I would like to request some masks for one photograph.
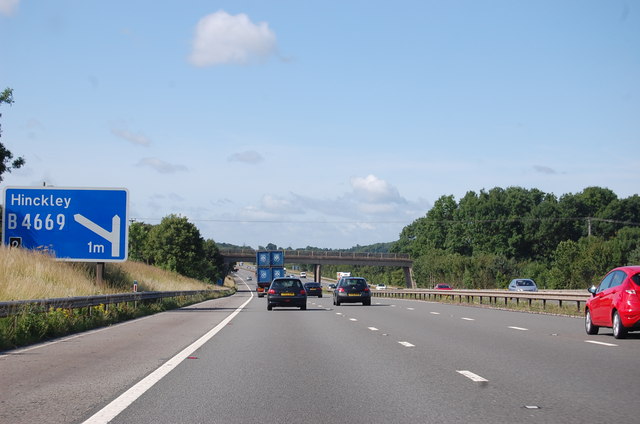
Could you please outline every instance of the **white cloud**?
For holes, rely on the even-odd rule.
[[[302,204],[307,211],[313,211],[326,216],[338,217],[363,223],[369,220],[399,221],[410,220],[422,215],[429,209],[430,205],[424,199],[420,199],[416,202],[410,202],[400,195],[398,189],[389,183],[372,175],[365,177],[355,177],[351,179],[352,191],[345,193],[334,199],[316,199],[293,193],[294,204]]]
[[[0,0],[0,14],[3,14],[7,16],[11,16],[17,9],[20,2],[20,0]]]
[[[221,10],[215,13],[210,14],[200,19],[195,30],[195,35],[189,60],[194,65],[200,67],[212,66],[222,64],[247,64],[268,58],[275,50],[276,38],[266,22],[255,24],[245,14],[231,15]]]
[[[169,174],[178,172],[183,171],[187,171],[187,167],[180,165],[171,164],[165,161],[161,160],[157,158],[143,158],[138,162],[137,166],[146,166],[151,168],[155,170],[160,173]]]
[[[124,129],[117,128],[111,127],[111,133],[125,140],[137,145],[148,146],[151,144],[151,140],[147,137],[142,134],[135,134],[129,131]]]
[[[303,212],[300,208],[296,206],[289,200],[283,198],[270,195],[266,195],[262,197],[261,203],[263,210],[270,213],[287,214],[291,214],[293,213],[298,214]]]
[[[228,159],[231,162],[241,162],[249,164],[257,164],[263,161],[263,157],[259,153],[255,151],[243,151],[245,152],[240,152],[232,154]]]
[[[385,181],[380,179],[373,175],[369,175],[366,177],[355,177],[351,179],[351,185],[352,185],[355,197],[364,202],[369,203],[406,203],[406,200],[401,197],[396,187],[391,185]]]
[[[546,166],[534,165],[534,170],[537,172],[550,175],[557,174],[557,172],[552,168]]]

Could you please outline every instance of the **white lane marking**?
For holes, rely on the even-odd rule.
[[[409,307],[406,309],[411,311],[415,310],[415,308]]]
[[[379,331],[379,329],[375,327],[368,327],[369,330],[374,331]]]
[[[336,315],[342,315],[344,314],[340,312],[336,312]]]
[[[596,341],[590,340],[585,340],[586,343],[590,343],[599,345],[612,347],[616,347],[619,345],[610,343]]]
[[[416,346],[406,341],[398,341],[398,343],[406,347],[414,347]]]
[[[354,318],[350,318],[350,321],[354,321],[354,322],[358,320]]]
[[[508,326],[508,328],[521,331],[528,331],[528,329],[526,328],[512,326]]]
[[[396,306],[395,304],[393,304],[389,306],[393,307],[397,307]]]
[[[463,317],[460,319],[464,320],[469,321],[474,321],[476,320],[472,318]]]
[[[458,373],[470,379],[475,382],[488,382],[488,380],[470,371],[466,370],[457,370]]]
[[[98,424],[107,423],[112,420],[117,416],[182,362],[196,350],[202,346],[213,337],[221,330],[237,315],[241,312],[244,308],[254,297],[253,291],[247,286],[250,291],[251,297],[211,330],[163,364],[149,375],[130,388],[83,423],[84,424]]]
[[[29,347],[16,349],[8,353],[0,355],[0,360],[16,355],[38,349],[73,340],[79,338],[91,335],[105,331],[112,330],[117,327],[128,325],[147,319],[151,318],[155,315],[148,315],[142,317],[122,322],[105,327],[87,331],[82,333],[62,338],[52,341],[48,341]]]
[[[430,314],[436,315],[440,315],[440,312],[430,312]]]

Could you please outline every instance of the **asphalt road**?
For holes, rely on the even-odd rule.
[[[460,423],[533,423],[636,422],[640,412],[637,358],[640,336],[633,332],[628,340],[615,340],[606,329],[599,336],[586,336],[580,319],[414,301],[374,298],[370,308],[355,304],[333,307],[331,297],[309,298],[307,311],[283,308],[266,311],[266,299],[253,297],[247,289],[228,299],[210,301],[185,310],[169,312],[51,344],[0,356],[0,422],[83,422],[92,416],[113,418],[114,423]],[[223,321],[246,302],[225,327]],[[188,346],[213,329],[197,346]]]

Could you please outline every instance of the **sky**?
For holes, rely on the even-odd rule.
[[[517,186],[555,194],[578,193],[590,186],[608,187],[622,199],[637,194],[640,181],[637,160],[640,149],[640,0],[282,0],[188,1],[0,0],[0,89],[13,88],[14,105],[0,104],[1,143],[15,155],[24,157],[27,165],[4,175],[0,186],[127,188],[130,197],[129,220],[157,224],[169,214],[181,215],[198,227],[203,238],[256,248],[260,246],[342,248],[395,241],[404,227],[425,214],[440,196],[463,197],[467,192]]]

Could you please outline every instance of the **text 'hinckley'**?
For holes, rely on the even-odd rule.
[[[62,207],[66,210],[70,205],[71,201],[71,197],[59,197],[52,195],[46,195],[30,196],[23,194],[11,194],[10,199],[10,205],[15,206],[24,206],[47,207]]]

